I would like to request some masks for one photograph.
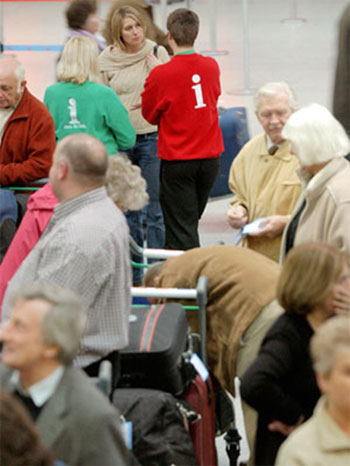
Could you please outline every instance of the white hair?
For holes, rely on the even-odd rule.
[[[21,90],[21,84],[25,79],[25,70],[23,65],[19,63],[16,67],[14,71],[15,74],[17,79],[17,92],[19,93]]]
[[[260,87],[255,94],[254,99],[255,110],[258,111],[258,108],[261,97],[270,97],[275,96],[281,93],[286,94],[289,100],[289,105],[293,111],[298,110],[299,106],[296,95],[293,89],[289,86],[287,82],[281,81],[279,82],[273,82],[267,83]]]
[[[302,165],[308,166],[327,162],[335,158],[344,156],[350,152],[350,141],[343,127],[334,117],[326,107],[315,103],[304,107],[291,115],[283,129],[282,136],[290,141]]]

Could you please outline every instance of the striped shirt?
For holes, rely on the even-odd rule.
[[[128,320],[131,303],[131,270],[129,250],[128,228],[124,215],[107,195],[104,186],[57,205],[52,218],[40,240],[24,261],[8,285],[3,304],[3,322],[9,318],[9,294],[23,284],[38,281],[49,281],[74,291],[83,299],[87,316],[87,322],[80,349],[74,364],[84,367],[113,351],[123,348],[128,344]]]

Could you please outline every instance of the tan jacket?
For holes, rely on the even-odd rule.
[[[289,153],[289,143],[285,142],[273,156],[268,154],[265,135],[261,134],[248,142],[233,161],[230,171],[229,180],[229,185],[235,196],[231,202],[232,206],[243,205],[247,209],[249,222],[261,217],[276,215],[290,215],[301,192],[300,182],[295,172],[299,164],[297,158]],[[244,245],[276,261],[279,260],[281,236],[272,239],[265,237],[257,238],[246,236],[244,240]]]
[[[129,111],[132,105],[141,103],[141,94],[144,88],[144,83],[148,75],[151,70],[148,66],[146,60],[147,55],[153,53],[155,43],[147,38],[144,46],[138,53],[127,53],[110,44],[99,56],[99,64],[102,75],[103,82],[112,88],[117,94],[128,111],[130,120],[134,127],[137,134],[145,134],[157,131],[157,126],[151,125],[142,117],[141,109]],[[164,47],[159,46],[157,50],[157,58],[163,63],[169,61],[169,56]]]
[[[329,415],[325,405],[326,401],[325,397],[322,397],[317,404],[312,417],[288,437],[279,450],[275,466],[345,466],[350,464],[350,436],[346,435]]]
[[[350,258],[350,163],[342,157],[333,159],[321,170],[311,178],[308,174],[301,169],[298,170],[298,174],[303,183],[304,189],[303,193],[298,202],[293,213],[292,218],[299,209],[304,199],[306,199],[306,206],[300,217],[295,237],[294,246],[309,241],[316,241],[325,242],[347,253]],[[283,261],[285,256],[286,238],[289,222],[286,227],[284,233],[281,248],[281,261]]]
[[[209,366],[224,387],[233,392],[233,380],[236,373],[236,363],[237,353],[241,337],[263,308],[275,298],[277,281],[280,270],[280,266],[267,258],[250,250],[231,246],[212,246],[192,249],[177,257],[171,258],[165,262],[160,278],[159,287],[176,287],[195,288],[199,277],[206,276],[209,281],[209,292],[207,308],[207,337],[208,359]],[[194,312],[188,311],[188,317],[192,329],[196,329],[198,324],[198,317]]]

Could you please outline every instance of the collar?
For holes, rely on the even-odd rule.
[[[17,108],[21,101],[23,97],[24,93],[24,91],[23,91],[19,99],[16,104],[12,107],[10,108],[13,108],[15,110]]]
[[[195,50],[191,49],[191,50],[179,52],[178,52],[173,55],[185,55],[192,54],[196,53]]]
[[[259,140],[259,144],[261,143],[259,150],[260,151],[259,156],[263,158],[267,155],[271,157],[268,153],[269,147],[276,145],[278,146],[278,150],[276,152],[273,156],[274,159],[279,159],[285,162],[289,162],[295,156],[290,153],[290,144],[288,140],[284,140],[281,144],[273,144],[272,142],[266,133],[263,133],[259,136],[264,139]]]
[[[11,386],[21,394],[27,396],[29,395],[33,402],[37,407],[42,407],[46,402],[54,393],[63,375],[64,368],[61,364],[58,368],[47,377],[29,387],[26,393],[22,387],[20,380],[20,375],[18,370],[14,371],[10,378],[10,382]]]
[[[67,201],[59,203],[54,209],[54,215],[52,219],[55,221],[49,224],[51,224],[67,216],[73,212],[93,202],[101,200],[107,197],[107,193],[105,187],[101,187],[88,192]]]
[[[326,397],[322,396],[319,400],[315,408],[314,412],[314,416],[316,420],[318,430],[318,434],[320,439],[320,445],[322,445],[322,449],[326,451],[345,450],[350,450],[350,439],[348,435],[340,429],[338,425],[329,414],[326,405]]]
[[[338,157],[333,159],[327,164],[317,173],[313,175],[302,169],[301,167],[296,170],[297,175],[301,181],[302,185],[306,192],[306,197],[309,199],[316,197],[323,191],[325,186],[333,176],[337,173],[341,171],[341,169],[347,167],[348,162],[342,157]]]
[[[266,138],[266,142],[267,150],[268,151],[271,147],[276,146],[279,148],[282,146],[285,141],[282,142],[278,144],[273,143],[269,136],[266,134],[265,133]]]

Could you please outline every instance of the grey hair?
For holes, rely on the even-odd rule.
[[[311,340],[310,346],[311,350],[311,354],[313,361],[314,369],[317,374],[328,375],[332,370],[335,358],[338,353],[342,351],[350,351],[350,315],[339,315],[329,319],[318,328]]]
[[[80,345],[80,341],[85,325],[85,318],[82,300],[72,291],[68,289],[64,289],[55,284],[47,282],[37,282],[24,285],[17,291],[12,294],[10,298],[10,306],[21,300],[43,300],[50,304],[51,306],[44,316],[42,326],[43,341],[48,344],[57,345],[60,349],[57,359],[66,365],[72,362],[78,352]]]
[[[258,89],[254,97],[254,101],[255,111],[258,111],[258,108],[261,97],[272,97],[277,95],[282,92],[286,94],[289,100],[289,104],[292,110],[295,111],[299,108],[299,105],[295,91],[290,87],[288,83],[284,81],[278,82],[270,82],[265,84]]]
[[[304,107],[291,115],[282,131],[282,136],[291,142],[298,158],[302,164],[307,166],[327,162],[335,158],[344,156],[350,152],[350,141],[343,127],[334,117],[326,107],[315,103]]]
[[[142,209],[148,201],[149,197],[146,191],[147,185],[145,179],[142,177],[140,168],[132,163],[125,155],[119,154],[119,155],[108,157],[108,167],[106,177],[106,189],[108,194],[114,202],[118,204],[122,210],[134,210],[134,211]]]

